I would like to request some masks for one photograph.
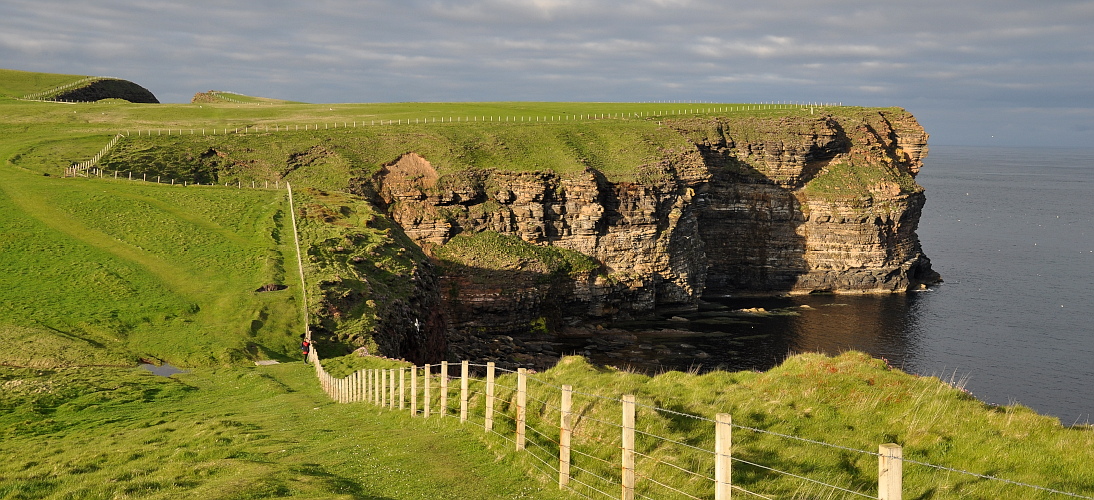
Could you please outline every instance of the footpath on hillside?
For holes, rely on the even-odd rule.
[[[158,377],[140,369],[92,368],[56,372],[0,368],[0,384],[4,385],[0,414],[0,498],[114,497],[171,498],[188,495],[200,498],[264,498],[270,496],[382,500],[391,499],[425,499],[568,498],[557,491],[557,485],[537,483],[501,459],[453,421],[414,419],[365,404],[335,404],[319,389],[311,367],[301,362],[251,368],[202,369],[169,378]]]

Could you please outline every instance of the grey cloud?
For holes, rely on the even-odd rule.
[[[1024,0],[817,1],[787,0],[753,3],[700,0],[471,0],[269,1],[213,2],[89,0],[76,9],[61,0],[8,0],[0,5],[0,52],[5,68],[108,75],[134,79],[167,101],[187,101],[195,91],[221,87],[273,97],[322,102],[414,100],[820,100],[869,105],[904,105],[940,130],[935,139],[961,143],[976,116],[1008,117],[1004,109],[1089,107],[1094,97],[1086,82],[1094,81],[1094,1],[1029,2]],[[1062,137],[1079,141],[1082,117],[1071,116]],[[1046,122],[1035,130],[1052,130],[1047,114],[1023,114]]]

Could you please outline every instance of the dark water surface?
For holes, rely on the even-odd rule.
[[[1065,424],[1090,421],[1094,408],[1094,204],[1094,150],[933,146],[918,180],[927,189],[927,202],[918,233],[926,254],[946,282],[927,291],[895,296],[815,296],[756,299],[711,299],[697,313],[664,312],[665,320],[619,325],[634,336],[608,336],[608,340],[568,339],[563,350],[587,353],[596,362],[647,369],[767,369],[792,353],[816,351],[834,354],[850,349],[862,350],[913,373],[966,381],[966,388],[984,402],[1003,404],[1017,402],[1061,419]],[[741,313],[747,308],[764,308],[764,313]]]

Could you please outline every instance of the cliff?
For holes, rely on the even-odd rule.
[[[927,153],[927,135],[911,115],[898,108],[832,108],[816,114],[808,109],[778,109],[671,117],[587,118],[531,122],[430,123],[292,132],[277,130],[213,136],[134,137],[117,145],[103,161],[104,169],[152,173],[202,183],[283,182],[357,194],[347,213],[371,213],[366,224],[383,225],[385,248],[405,247],[415,263],[386,257],[339,218],[344,209],[332,206],[329,217],[343,234],[312,238],[316,260],[309,276],[322,276],[315,294],[322,302],[315,312],[326,334],[345,345],[366,344],[369,330],[379,332],[376,346],[385,354],[429,361],[441,355],[445,340],[435,334],[446,330],[450,347],[516,353],[538,334],[643,315],[659,307],[694,308],[703,295],[842,293],[901,293],[939,280],[915,235],[925,197],[915,178]],[[367,266],[398,263],[396,273],[377,275]],[[416,340],[404,345],[399,337],[409,332]],[[500,344],[498,334],[518,336]]]
[[[661,123],[687,139],[683,150],[662,150],[659,161],[637,166],[634,181],[611,181],[595,168],[561,174],[550,171],[518,172],[495,169],[467,169],[440,175],[427,158],[409,152],[375,174],[370,189],[407,235],[427,250],[448,244],[455,235],[487,231],[516,237],[530,244],[568,249],[592,257],[601,266],[598,272],[552,281],[551,286],[520,285],[520,276],[506,274],[493,281],[440,277],[448,285],[447,317],[456,330],[517,333],[532,331],[537,320],[563,326],[588,318],[620,317],[649,311],[658,306],[693,307],[703,294],[897,293],[938,281],[914,234],[925,198],[914,178],[927,152],[927,135],[910,114],[900,110],[854,110],[822,115],[801,114],[739,118],[728,116],[668,120]]]

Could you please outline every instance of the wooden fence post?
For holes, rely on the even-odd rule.
[[[560,411],[561,415],[560,421],[559,476],[559,485],[560,489],[564,488],[569,484],[570,476],[570,451],[572,428],[572,385],[563,385],[562,387]]]
[[[518,371],[516,419],[516,451],[524,450],[526,442],[525,437],[527,393],[527,368],[519,368]]]
[[[375,404],[375,397],[377,390],[377,378],[375,369],[369,369],[369,391],[366,396],[366,401]]]
[[[487,431],[492,431],[493,423],[493,413],[495,398],[495,362],[487,362],[487,372],[486,391],[484,417],[484,429]]]
[[[423,411],[423,417],[427,419],[430,415],[430,407],[431,403],[430,398],[430,390],[431,364],[424,364],[424,388]]]
[[[358,372],[357,389],[358,401],[364,401],[365,373],[363,369]]]
[[[388,405],[389,409],[395,409],[395,395],[396,391],[395,374],[396,370],[394,369],[388,369],[387,371],[389,379],[389,392]]]
[[[878,500],[901,500],[902,496],[902,446],[892,443],[888,443],[879,445],[879,485]]]
[[[440,380],[440,385],[439,412],[442,417],[447,415],[448,379],[448,361],[441,361]]]
[[[356,386],[357,401],[364,401],[365,376],[366,374],[364,369],[358,371],[358,376]]]
[[[636,397],[632,395],[624,395],[622,399],[622,475],[621,479],[622,489],[622,500],[634,500],[635,476],[635,411]]]
[[[410,369],[410,385],[411,383],[410,408],[411,416],[416,418],[417,414],[417,367],[413,365]]]
[[[372,393],[374,385],[373,372],[372,368],[366,371],[366,377],[367,381],[365,394],[364,394],[366,402],[371,402],[372,398]]]
[[[379,369],[378,368],[377,373],[380,379],[380,390],[377,399],[377,404],[382,407],[385,406],[388,388],[387,386],[388,382],[386,374],[387,370]]]
[[[406,407],[404,406],[405,400],[405,367],[399,367],[399,396],[398,409],[402,410]]]
[[[461,364],[461,391],[460,414],[460,422],[463,423],[467,421],[468,417],[469,387],[469,361],[465,360]]]
[[[720,413],[716,415],[715,458],[715,500],[730,500],[732,487],[731,478],[731,450],[732,422],[730,414]]]

